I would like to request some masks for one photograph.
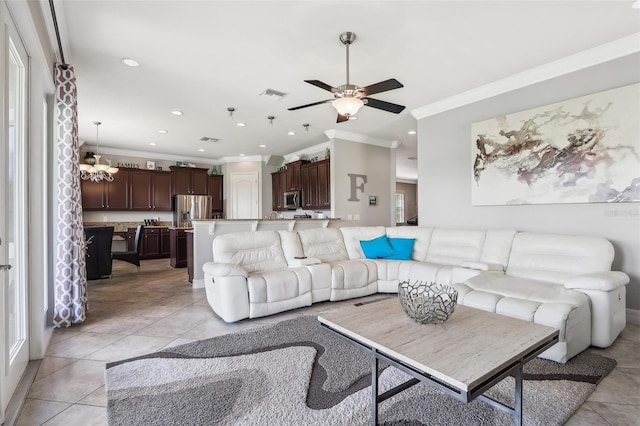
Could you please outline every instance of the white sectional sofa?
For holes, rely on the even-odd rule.
[[[213,261],[203,265],[207,298],[214,311],[227,322],[264,316],[329,300],[334,301],[360,297],[380,292],[396,293],[399,282],[407,280],[450,284],[459,291],[457,303],[558,328],[560,332],[560,341],[540,356],[563,363],[591,345],[608,347],[625,326],[626,283],[630,280],[625,273],[610,271],[614,255],[613,246],[604,238],[519,232],[512,230],[472,230],[419,227],[369,227],[319,228],[296,231],[266,231],[231,233],[218,236],[213,243]],[[365,256],[364,244],[370,258]]]

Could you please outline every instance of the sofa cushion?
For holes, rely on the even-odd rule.
[[[509,297],[531,301],[539,303],[562,303],[580,306],[589,303],[589,299],[584,293],[574,290],[567,289],[562,285],[532,279],[488,273],[482,273],[467,280],[464,284],[474,290],[492,293],[503,297]],[[464,296],[465,304],[470,293]]]
[[[394,251],[393,255],[383,256],[385,259],[398,260],[411,260],[412,258],[413,247],[416,239],[410,238],[389,238],[389,243]]]
[[[301,242],[300,243],[300,238],[297,232],[285,230],[280,230],[276,232],[278,232],[280,239],[284,255],[287,260],[304,257],[304,253]]]
[[[431,243],[431,239],[434,228],[428,227],[398,226],[400,227],[386,227],[386,233],[389,238],[411,238],[415,239],[412,254],[412,260],[421,261],[425,261],[429,247]]]
[[[385,228],[381,226],[367,226],[365,227],[342,227],[340,230],[349,259],[362,259],[366,257],[361,246],[360,241],[365,240],[371,240],[385,235]]]
[[[349,257],[339,229],[331,228],[315,228],[297,231],[300,239],[305,256],[317,258],[324,262],[331,262],[350,259]]]
[[[565,283],[571,276],[596,272],[609,271],[613,260],[614,250],[610,242],[603,238],[579,236],[544,234],[525,232],[519,232],[514,238],[511,252],[506,273],[513,276],[530,278],[538,280],[560,284]]]
[[[513,230],[487,230],[480,257],[480,261],[487,264],[501,265],[503,271],[508,263],[513,241],[517,231]]]
[[[255,232],[246,232],[223,234],[216,237],[213,242],[213,247],[214,259],[220,263],[231,263],[241,265],[248,273],[252,272],[286,268],[287,264],[282,248],[279,235],[276,231],[257,231]]]
[[[267,271],[251,274],[247,279],[250,303],[276,302],[290,299],[294,299],[302,294],[311,292],[311,274],[309,270],[303,266],[299,268],[293,268]]]
[[[425,261],[438,264],[451,265],[458,265],[464,261],[479,260],[485,239],[485,230],[473,230],[439,229],[434,229],[431,239],[431,243],[429,247]]]
[[[397,253],[396,252],[390,243],[390,242],[386,235],[381,236],[370,240],[360,240],[361,247],[364,254],[367,259],[374,259],[389,258]]]

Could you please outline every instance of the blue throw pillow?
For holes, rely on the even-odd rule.
[[[395,252],[392,256],[386,256],[385,259],[404,260],[412,260],[412,252],[415,239],[403,238],[388,238],[389,242]]]
[[[386,258],[395,254],[395,252],[393,248],[390,244],[386,234],[371,240],[361,240],[360,244],[366,258],[371,259]]]

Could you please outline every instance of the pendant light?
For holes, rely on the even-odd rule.
[[[95,182],[106,181],[111,183],[114,179],[113,174],[117,173],[119,169],[111,166],[111,164],[100,164],[101,155],[99,153],[99,126],[103,123],[96,121],[92,122],[96,127],[96,153],[93,157],[95,158],[95,165],[81,163],[79,166],[80,170],[80,176],[82,180],[87,180]]]

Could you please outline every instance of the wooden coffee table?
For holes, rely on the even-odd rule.
[[[392,298],[359,306],[354,306],[320,315],[318,319],[324,328],[369,353],[372,361],[372,424],[377,424],[379,403],[418,383],[423,382],[467,404],[476,398],[512,415],[516,425],[522,424],[522,368],[525,363],[558,342],[558,329],[459,305],[447,322],[437,325],[417,323],[404,313],[397,298]],[[378,396],[378,360],[384,361],[414,378]],[[515,407],[509,407],[482,394],[510,374],[515,377]]]

